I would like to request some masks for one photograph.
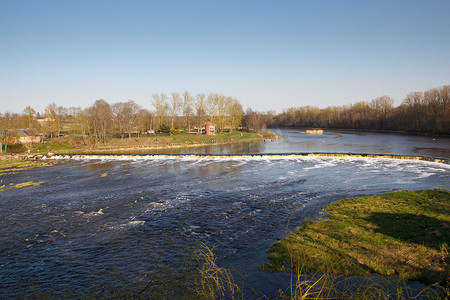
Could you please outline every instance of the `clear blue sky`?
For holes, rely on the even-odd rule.
[[[110,103],[133,100],[146,108],[153,109],[150,100],[153,93],[165,93],[189,91],[194,94],[215,92],[238,98],[243,105],[260,111],[273,110],[280,112],[285,108],[309,105],[322,107],[367,101],[386,94],[393,97],[397,106],[408,93],[450,84],[450,0],[328,1],[299,1],[191,0],[169,1],[132,0],[128,1],[62,0],[46,1],[0,0],[0,112],[21,112],[27,104],[42,112],[47,104],[54,102],[58,105],[88,107],[97,99],[103,98]]]

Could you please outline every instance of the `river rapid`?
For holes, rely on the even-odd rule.
[[[268,247],[298,227],[301,222],[317,215],[326,205],[339,199],[407,189],[411,190],[441,188],[449,189],[450,165],[445,163],[384,158],[348,157],[305,157],[252,155],[233,157],[192,157],[179,155],[174,157],[155,156],[145,159],[134,156],[122,156],[95,158],[72,158],[69,163],[24,171],[0,177],[5,185],[33,180],[44,181],[43,185],[0,191],[0,295],[11,295],[18,286],[31,284],[41,289],[51,288],[55,290],[76,289],[85,290],[94,289],[104,282],[110,280],[110,273],[118,274],[131,282],[140,280],[139,274],[151,274],[160,261],[173,265],[185,247],[196,247],[200,241],[211,247],[215,245],[218,265],[236,270],[245,275],[247,297],[256,299],[259,291],[272,298],[289,284],[289,274],[260,272],[257,268],[266,261]],[[177,153],[210,153],[214,154],[326,152],[353,153],[377,153],[409,155],[420,155],[449,158],[450,142],[448,138],[419,137],[398,135],[364,134],[352,132],[333,132],[320,136],[301,135],[300,130],[276,130],[277,134],[286,137],[277,141],[193,149],[178,149]]]

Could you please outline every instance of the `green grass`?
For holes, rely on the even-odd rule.
[[[81,152],[86,153],[106,152],[110,153],[115,152],[122,153],[140,151],[144,150],[149,151],[156,148],[160,149],[180,147],[189,147],[203,145],[232,144],[237,143],[261,141],[268,138],[276,138],[275,135],[268,133],[255,133],[236,131],[230,133],[219,133],[215,135],[202,135],[182,133],[169,136],[146,136],[127,138],[129,137],[119,138],[108,138],[106,145],[102,143],[92,144],[88,143],[83,145],[80,138],[75,142],[73,137],[60,138],[52,141],[53,146],[46,144],[43,150],[51,148],[56,153],[77,153]],[[65,144],[67,148],[59,148],[55,146],[64,146]]]
[[[73,149],[77,149],[78,147],[71,146],[64,144],[57,144],[49,142],[48,143],[44,143],[39,145],[37,149],[33,150],[33,153],[41,153],[51,151],[66,150]]]
[[[141,142],[141,144],[156,145],[180,146],[187,145],[199,144],[222,143],[230,143],[240,141],[245,141],[262,140],[261,136],[255,133],[235,131],[231,133],[219,133],[215,135],[203,135],[189,134],[185,133],[168,136],[163,136],[132,138],[130,142]],[[121,144],[121,139],[114,139],[112,140],[108,140],[108,144]],[[124,138],[125,141],[129,144],[129,138]]]
[[[22,188],[30,186],[38,186],[44,183],[43,181],[27,181],[29,182],[25,182],[16,184],[12,183],[8,185],[4,185],[0,186],[0,192],[6,190],[16,188]]]
[[[61,163],[62,162],[50,161],[45,161],[25,160],[14,159],[10,160],[0,160],[0,176],[12,174],[26,170],[39,167],[44,167],[51,166],[57,163]],[[14,183],[10,182],[11,183],[0,184],[0,192],[11,189],[18,188],[22,188],[30,186],[38,186],[44,183],[43,181],[35,181],[30,181],[18,183]]]
[[[51,166],[57,163],[62,163],[60,162],[53,161],[31,160],[25,160],[11,159],[9,160],[0,160],[0,176],[5,175],[12,174],[25,170],[34,168],[39,167]]]
[[[119,152],[118,153],[139,151],[145,149],[183,147],[187,147],[200,145],[221,144],[229,144],[247,142],[254,142],[261,141],[265,139],[277,139],[276,135],[269,131],[254,133],[255,132],[233,131],[232,133],[226,132],[213,135],[201,135],[184,133],[167,136],[147,136],[133,137],[130,139],[125,135],[123,139],[119,137],[108,137],[105,144],[101,142],[96,143],[88,137],[77,136],[77,135],[54,138],[41,143],[36,143],[25,146],[19,144],[13,148],[11,146],[8,152],[21,153],[26,153],[29,149],[34,153],[45,153],[50,151],[55,153],[66,154],[74,153]]]
[[[442,190],[408,191],[400,191],[376,196],[345,199],[329,205],[325,208],[326,220],[321,222],[308,221],[302,224],[299,230],[273,245],[269,250],[269,261],[262,266],[262,270],[282,271],[295,270],[302,273],[318,273],[352,275],[378,274],[387,276],[397,275],[400,280],[417,280],[426,284],[440,283],[448,288],[450,258],[449,254],[450,234],[450,192]]]

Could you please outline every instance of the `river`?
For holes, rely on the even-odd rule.
[[[426,136],[408,135],[392,133],[365,132],[346,130],[325,130],[324,134],[318,135],[302,134],[306,130],[296,129],[270,129],[283,139],[268,142],[236,144],[215,146],[216,145],[203,146],[192,148],[168,149],[162,149],[154,152],[157,153],[176,153],[180,154],[193,153],[222,154],[249,153],[283,153],[314,152],[337,153],[360,153],[406,155],[416,155],[436,157],[450,158],[450,137]]]
[[[347,157],[311,157],[255,156],[218,158],[214,157],[160,156],[144,159],[129,156],[105,157],[101,159],[72,159],[69,163],[23,171],[0,178],[5,185],[33,180],[44,181],[43,185],[0,191],[0,295],[10,295],[23,284],[63,291],[69,289],[89,290],[97,288],[101,283],[111,281],[111,273],[120,275],[131,282],[140,280],[139,274],[152,274],[160,263],[174,264],[187,245],[194,247],[201,241],[210,247],[214,245],[219,265],[245,274],[246,293],[247,298],[256,298],[259,290],[270,298],[274,298],[279,288],[285,288],[289,281],[288,274],[262,272],[257,269],[266,261],[268,247],[289,232],[294,231],[303,220],[315,216],[329,203],[343,198],[375,194],[405,189],[413,190],[439,188],[449,189],[450,164],[425,161]],[[331,131],[316,136],[301,134],[301,130],[279,130],[273,130],[284,138],[277,141],[171,150],[179,154],[194,153],[225,154],[248,153],[299,153],[310,152],[375,153],[428,156],[449,158],[450,140],[446,138],[340,131]]]

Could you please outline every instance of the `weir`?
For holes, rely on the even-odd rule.
[[[404,155],[382,154],[348,153],[322,153],[318,152],[316,153],[259,153],[237,154],[125,154],[76,154],[52,155],[50,156],[44,155],[42,159],[71,160],[155,160],[174,159],[197,160],[203,159],[212,160],[239,160],[243,159],[250,160],[266,159],[270,160],[293,159],[299,159],[309,157],[322,157],[345,158],[347,157],[354,158],[387,159],[416,160],[447,164],[450,164],[450,160],[446,158],[437,158],[424,156]]]

